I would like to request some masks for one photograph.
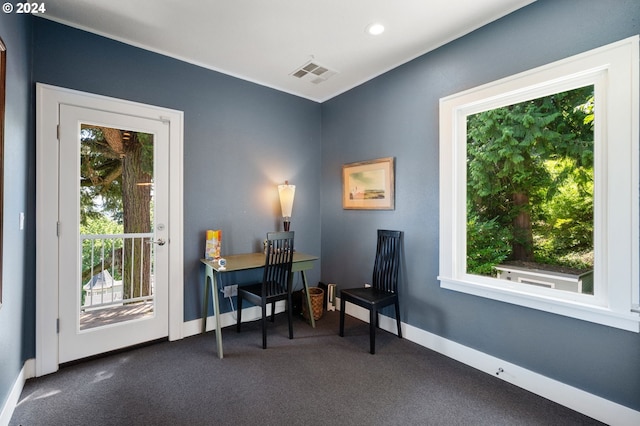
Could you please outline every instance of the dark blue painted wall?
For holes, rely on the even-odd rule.
[[[322,195],[322,280],[344,286],[360,285],[370,280],[376,228],[405,230],[406,266],[401,290],[402,320],[407,323],[640,411],[640,335],[442,289],[437,279],[439,235],[438,166],[439,98],[446,96],[640,33],[640,2],[633,0],[539,1],[323,104]],[[343,211],[341,204],[341,164],[388,156],[396,157],[396,211]]]
[[[0,18],[0,35],[7,49],[6,103],[5,120],[4,153],[2,160],[4,165],[3,246],[3,303],[0,309],[0,407],[3,407],[11,389],[26,359],[34,356],[35,295],[34,280],[35,261],[34,256],[34,207],[33,178],[34,155],[33,132],[33,93],[30,76],[31,56],[31,24],[28,16],[1,13]],[[19,229],[19,214],[25,212],[26,223],[24,231]]]
[[[296,249],[320,256],[320,202],[316,194],[320,183],[320,131],[321,117],[319,104],[179,61],[42,19],[34,21],[34,81],[184,111],[184,320],[188,321],[201,317],[203,278],[203,269],[198,261],[204,255],[204,230],[209,229],[223,229],[223,254],[258,251],[268,231],[282,229],[277,185],[287,180],[297,186],[293,212],[292,230],[296,231]],[[226,276],[227,283],[254,279],[251,274]],[[311,283],[318,282],[320,274],[319,267],[311,271],[308,277]],[[225,303],[222,308],[227,311],[231,308]]]

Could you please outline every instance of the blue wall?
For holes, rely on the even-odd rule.
[[[30,77],[31,53],[31,24],[28,16],[1,13],[0,18],[0,35],[7,49],[7,64],[4,154],[2,159],[4,163],[3,258],[3,303],[0,309],[0,408],[4,404],[25,360],[34,355],[35,292],[34,283],[34,219],[35,215],[34,178],[33,169],[35,163],[33,137],[34,132],[33,93]],[[24,231],[18,228],[20,212],[26,213],[26,223]]]
[[[259,251],[267,231],[281,229],[280,208],[276,185],[288,180],[297,187],[291,229],[296,231],[296,247],[298,251],[320,255],[320,202],[316,195],[320,182],[320,108],[319,104],[179,61],[42,19],[36,19],[34,35],[34,81],[184,111],[184,320],[188,321],[201,317],[203,279],[203,269],[198,261],[204,255],[204,230],[223,229],[223,254]],[[225,276],[226,284],[256,279],[253,274],[229,275]],[[307,275],[311,283],[318,282],[320,274],[318,266]],[[230,305],[224,304],[222,310],[230,310]]]
[[[633,0],[539,1],[323,104],[322,195],[322,280],[344,286],[360,285],[370,280],[376,228],[405,230],[406,263],[401,291],[402,321],[634,409],[640,410],[640,335],[512,305],[441,289],[438,280],[438,190],[439,98],[446,96],[640,33],[640,2]],[[396,211],[351,211],[341,209],[341,164],[387,156],[396,157]]]

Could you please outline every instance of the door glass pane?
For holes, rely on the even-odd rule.
[[[594,241],[594,85],[584,87],[478,113],[467,117],[467,274],[494,276],[522,284],[593,295]]]
[[[81,249],[80,318],[80,330],[152,316],[154,312],[153,273],[154,247],[153,240],[153,173],[154,157],[153,134],[143,133],[82,123],[80,135],[80,233]]]

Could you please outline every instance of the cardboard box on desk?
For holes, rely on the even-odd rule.
[[[210,260],[217,259],[221,257],[221,250],[222,230],[206,230],[205,259]]]

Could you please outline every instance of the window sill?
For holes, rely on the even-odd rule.
[[[515,289],[494,285],[488,282],[482,282],[468,281],[440,276],[441,287],[447,289],[529,308],[573,318],[637,333],[640,333],[640,315],[629,310],[625,312],[618,312],[605,307],[529,293]]]

